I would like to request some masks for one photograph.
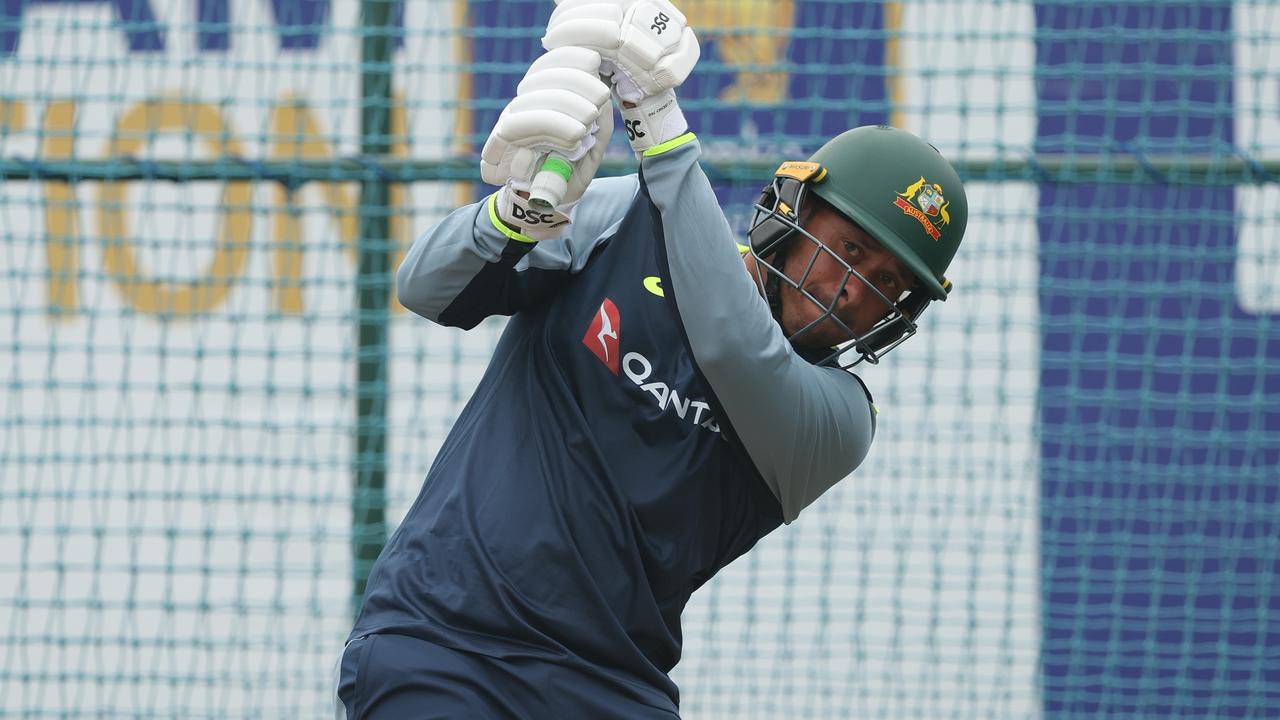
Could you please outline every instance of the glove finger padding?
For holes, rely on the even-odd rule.
[[[633,102],[671,90],[684,82],[701,56],[699,44],[684,15],[667,0],[563,0],[553,13],[542,43],[547,48],[581,47],[594,50],[615,69],[613,81],[620,98]]]
[[[500,186],[512,183],[526,188],[537,171],[542,157],[554,151],[572,161],[585,156],[596,140],[601,106],[608,103],[610,89],[598,77],[600,58],[597,52],[581,48],[558,48],[547,53],[533,63],[518,88],[517,95],[502,112],[481,152],[481,177],[487,183]]]
[[[499,218],[528,238],[538,241],[562,236],[569,222],[569,214],[595,175],[610,138],[614,124],[610,88],[599,78],[600,56],[593,50],[575,47],[554,48],[533,63],[518,86],[516,96],[502,112],[481,153],[481,175],[486,183],[503,186],[494,200]],[[519,191],[528,190],[548,155],[553,152],[571,163],[572,169],[562,201],[555,208],[535,207]]]
[[[566,46],[548,49],[542,56],[535,59],[526,72],[525,79],[551,69],[568,69],[590,74],[597,73],[601,60],[600,53],[590,48],[579,46]]]
[[[683,27],[687,26],[687,18],[682,12],[667,0],[558,0],[548,23],[548,31],[557,26],[568,21],[588,19],[612,20],[615,25],[620,25],[623,18],[629,11],[640,6],[649,5],[653,6],[653,12],[643,12],[650,15],[654,21],[661,20],[659,13],[665,13],[669,21],[673,19],[678,26]]]
[[[681,85],[691,72],[700,58],[700,47],[692,29],[684,27],[674,45],[661,47],[661,53],[646,72],[633,72],[628,74],[638,87],[639,93],[632,97],[621,97],[625,100],[636,102],[643,98],[658,95]],[[632,27],[626,36],[636,38],[634,43],[625,38],[619,50],[620,56],[616,64],[624,68],[643,65],[658,48],[649,44],[646,35]],[[622,55],[631,51],[641,59],[631,60]]]
[[[589,134],[590,125],[595,119],[591,117],[581,118],[566,112],[563,105],[553,110],[546,102],[547,98],[534,98],[527,96],[516,100],[533,100],[522,107],[514,102],[509,107],[513,109],[499,118],[495,133],[511,142],[526,147],[550,148],[570,155]],[[554,103],[557,91],[547,91],[544,95],[553,96],[550,100]],[[597,106],[588,104],[593,115]]]
[[[546,33],[542,40],[544,47],[548,50],[561,47],[580,47],[593,49],[607,59],[614,56],[621,42],[621,29],[629,2],[613,2],[598,0],[566,0],[554,10],[548,24]]]

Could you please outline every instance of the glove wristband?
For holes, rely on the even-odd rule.
[[[626,133],[633,150],[639,153],[680,136],[688,131],[688,124],[679,106],[674,91],[669,91],[642,99],[634,108],[620,107]]]
[[[504,223],[517,229],[516,236],[509,232],[510,228],[497,228],[510,238],[524,242],[529,242],[556,238],[560,236],[570,223],[568,213],[575,203],[562,204],[549,212],[544,208],[531,207],[527,198],[520,197],[509,183],[496,194],[494,202],[498,219]]]

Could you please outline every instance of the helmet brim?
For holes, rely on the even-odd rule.
[[[948,294],[940,281],[934,276],[927,263],[872,213],[862,208],[839,194],[827,191],[823,184],[818,184],[812,187],[813,192],[867,232],[890,252],[904,263],[934,300],[946,301]]]

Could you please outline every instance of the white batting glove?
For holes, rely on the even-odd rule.
[[[639,104],[644,98],[660,95],[677,87],[688,77],[700,56],[699,44],[684,15],[667,0],[557,0],[557,6],[552,15],[542,42],[546,49],[572,46],[592,49],[598,52],[605,63],[601,75],[612,75],[616,93],[621,100]]]
[[[518,86],[516,95],[501,113],[481,153],[481,177],[487,183],[503,187],[497,199],[499,217],[532,239],[546,239],[558,236],[569,222],[568,214],[595,175],[613,129],[613,118],[609,88],[599,77],[600,55],[593,50],[573,47],[554,48],[534,61]],[[528,191],[547,158],[553,154],[568,163],[572,171],[562,202],[553,208],[532,207],[517,191]]]
[[[628,139],[635,151],[641,152],[686,133],[688,125],[675,97],[674,88],[684,82],[701,55],[698,42],[684,15],[667,0],[558,0],[542,42],[546,48],[585,47],[601,54],[600,76],[609,78],[622,115]]]

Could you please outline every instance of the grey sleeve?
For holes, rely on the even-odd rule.
[[[639,180],[635,175],[594,180],[570,214],[572,221],[561,238],[536,242],[504,226],[497,217],[493,197],[457,209],[416,238],[396,273],[397,298],[406,308],[434,322],[469,329],[491,314],[512,314],[554,292],[568,276],[581,270],[598,244],[613,234],[638,191]]]
[[[795,353],[745,269],[735,237],[699,164],[700,144],[689,134],[683,144],[642,158],[641,183],[659,215],[670,276],[668,281],[696,363],[754,464],[780,502],[786,523],[795,519],[800,511],[859,465],[868,452],[874,431],[873,407],[859,380],[843,370],[814,366]]]

